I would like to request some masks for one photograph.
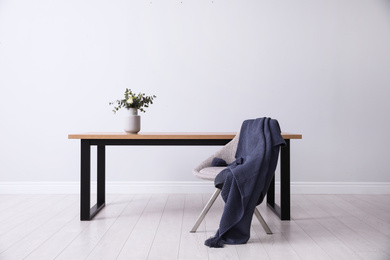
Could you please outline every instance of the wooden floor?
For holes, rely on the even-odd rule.
[[[0,259],[63,259],[67,260],[82,259],[243,259],[362,259],[390,259],[390,195],[292,195],[292,221],[281,221],[268,209],[262,203],[258,208],[274,233],[268,236],[254,217],[253,221],[250,240],[246,245],[226,246],[221,249],[211,249],[203,245],[204,241],[216,232],[223,208],[223,202],[218,200],[201,225],[197,233],[188,233],[211,194],[166,194],[154,195],[107,195],[107,205],[93,221],[79,221],[79,199],[77,195],[0,195]]]

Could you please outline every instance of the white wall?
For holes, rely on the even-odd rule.
[[[112,113],[108,102],[121,98],[125,87],[157,96],[156,102],[142,116],[142,131],[237,131],[243,119],[267,116],[278,119],[283,131],[303,133],[303,140],[292,141],[292,182],[390,182],[388,161],[390,141],[387,136],[390,125],[390,2],[386,0],[336,0],[326,1],[298,0],[294,1],[226,0],[103,1],[0,0],[0,137],[0,182],[77,182],[79,178],[79,141],[66,139],[68,134],[90,131],[122,131],[121,117]],[[107,151],[107,180],[114,182],[143,181],[196,182],[190,171],[199,161],[214,151],[217,147],[109,147]]]

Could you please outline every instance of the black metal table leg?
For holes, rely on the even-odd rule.
[[[281,150],[281,163],[280,168],[281,166],[280,195],[281,212],[280,216],[281,220],[290,220],[290,140],[285,140],[286,144],[286,146],[282,147]]]
[[[91,166],[90,168],[91,160],[91,144],[90,140],[82,139],[81,142],[81,174],[80,197],[80,220],[91,220],[105,205],[105,145],[98,145],[97,154],[97,203],[90,209],[91,195]]]
[[[90,185],[91,181],[90,174],[90,144],[89,140],[86,140],[82,139],[81,142],[81,169],[80,192],[80,220],[90,220]]]
[[[275,204],[275,176],[273,176],[273,177],[270,184],[269,188],[267,192],[267,204],[273,207]]]
[[[267,194],[267,204],[281,220],[290,220],[290,140],[285,138],[286,146],[281,147],[280,166],[280,208],[275,202],[275,176],[272,180],[269,188]]]
[[[98,145],[97,148],[97,199],[97,206],[99,207],[104,206],[105,202],[105,145]]]

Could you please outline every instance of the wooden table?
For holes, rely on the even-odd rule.
[[[226,133],[146,133],[130,134],[119,132],[104,132],[106,133],[92,132],[94,133],[72,134],[68,134],[68,139],[81,139],[81,145],[80,202],[80,220],[91,220],[105,205],[105,147],[119,145],[132,145],[171,146],[194,146],[225,145],[237,134],[232,132]],[[302,135],[298,134],[282,133],[282,137],[286,140],[286,146],[281,148],[280,161],[280,208],[275,202],[275,176],[267,193],[267,205],[279,216],[281,220],[290,220],[290,139],[302,139]],[[97,203],[90,209],[91,193],[91,171],[90,167],[91,159],[91,146],[97,146]]]

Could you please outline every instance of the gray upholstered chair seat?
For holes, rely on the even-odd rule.
[[[218,174],[227,167],[207,167],[202,169],[201,169],[197,175],[197,177],[205,180],[209,180],[213,181]]]
[[[221,148],[202,162],[193,170],[193,174],[197,177],[201,179],[208,180],[214,180],[217,174],[222,171],[226,167],[212,167],[212,162],[214,158],[220,158],[226,161],[227,165],[235,161],[235,154],[237,149],[239,137],[239,132],[230,142]]]

